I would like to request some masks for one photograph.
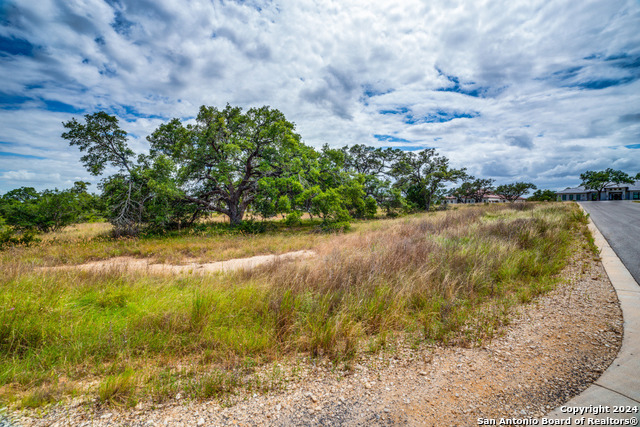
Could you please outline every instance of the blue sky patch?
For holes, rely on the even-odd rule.
[[[0,55],[14,55],[33,56],[34,47],[31,43],[26,40],[22,39],[11,38],[0,36]]]
[[[389,148],[395,149],[399,149],[403,151],[417,151],[431,148],[435,148],[434,147],[420,146],[383,146],[380,148],[384,149]]]
[[[16,153],[6,152],[0,151],[0,157],[15,157],[31,159],[35,159],[42,160],[47,158],[45,157],[30,155],[20,154]]]
[[[452,121],[452,120],[462,118],[474,118],[480,115],[478,112],[474,112],[466,113],[468,112],[445,111],[438,111],[435,113],[429,114],[423,117],[418,118],[414,119],[419,123],[440,123]]]
[[[116,10],[114,15],[114,21],[110,24],[112,28],[116,31],[116,33],[120,34],[124,36],[129,36],[131,32],[131,28],[133,27],[134,23],[126,18],[124,14],[120,10]]]
[[[605,89],[609,87],[621,85],[629,83],[639,78],[630,76],[625,78],[617,79],[605,79],[588,81],[570,85],[566,85],[565,87],[576,87],[584,89],[595,90]]]
[[[380,114],[389,115],[389,114],[393,115],[404,114],[408,113],[410,110],[406,107],[399,107],[399,108],[387,110],[383,110],[379,111]]]
[[[600,53],[595,53],[583,58],[590,62],[588,67],[599,67],[593,70],[602,77],[593,77],[593,73],[589,79],[580,78],[580,72],[587,68],[584,66],[577,66],[571,67],[552,73],[547,77],[540,78],[537,80],[546,80],[548,79],[563,82],[562,87],[586,89],[589,90],[598,90],[630,83],[640,79],[640,56],[634,56],[626,53],[622,53],[606,56]],[[616,78],[612,78],[610,73],[603,74],[602,67],[613,69],[623,70],[628,74]],[[620,70],[613,74],[620,74]]]
[[[373,135],[378,141],[389,142],[398,142],[409,143],[412,141],[407,140],[407,139],[395,137],[391,135],[387,135],[375,134]]]
[[[105,76],[109,77],[113,77],[117,76],[117,72],[115,68],[113,68],[110,64],[104,63],[99,71],[99,74]]]
[[[25,102],[26,102],[32,99],[24,96],[8,94],[0,92],[0,109],[10,110],[15,109],[20,109]]]
[[[461,85],[459,78],[453,75],[449,75],[443,72],[443,71],[436,67],[437,72],[448,80],[453,84],[450,86],[436,89],[436,91],[445,92],[454,92],[473,97],[484,97],[489,89],[485,87],[476,86],[474,82],[472,82]]]
[[[384,95],[390,93],[394,91],[393,89],[382,90],[374,88],[373,86],[366,84],[362,86],[363,91],[363,95],[368,98],[370,98],[376,96]]]
[[[626,148],[631,149],[640,149],[640,144],[633,144],[629,145],[625,145]]]
[[[403,122],[410,125],[422,123],[442,123],[461,118],[473,118],[477,117],[481,114],[475,111],[469,112],[453,111],[439,110],[433,113],[430,113],[423,116],[417,116],[411,113],[409,109],[405,107],[398,107],[400,108],[385,110],[380,110],[379,113],[385,115],[403,115]]]
[[[640,56],[632,56],[626,53],[620,53],[622,54],[613,55],[606,58],[605,59],[606,62],[610,62],[616,67],[629,69],[636,68],[640,68]]]
[[[69,104],[64,103],[59,101],[47,100],[43,100],[47,110],[49,111],[76,114],[84,113],[85,109],[77,108]]]
[[[33,100],[33,104],[29,106],[36,108],[43,105],[39,102],[43,103],[47,111],[56,112],[60,112],[76,114],[82,113],[86,110],[79,108],[77,108],[69,104],[58,101],[42,99],[40,100],[25,96],[13,95],[0,92],[0,109],[9,110],[17,110],[25,107],[24,104]]]
[[[580,66],[574,66],[576,67],[571,67],[551,73],[553,74],[550,75],[557,79],[561,80],[565,80],[576,77],[578,74],[584,67]]]
[[[128,105],[118,105],[120,106],[103,107],[99,107],[109,114],[115,115],[124,120],[128,122],[135,122],[138,118],[155,119],[159,119],[166,120],[167,118],[159,115],[153,114],[147,114],[139,112],[134,106]]]

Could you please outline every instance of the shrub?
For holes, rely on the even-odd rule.
[[[294,211],[287,215],[286,219],[284,221],[285,225],[289,226],[293,226],[298,225],[301,223],[302,212],[298,211]]]
[[[267,225],[263,222],[258,222],[250,220],[246,220],[232,227],[236,228],[235,229],[243,233],[250,234],[259,234],[263,233],[267,231]]]
[[[109,376],[100,384],[98,391],[98,402],[104,404],[108,404],[125,405],[131,407],[135,406],[137,402],[135,397],[136,385],[136,379],[132,371],[128,370],[121,374]]]
[[[17,231],[12,227],[8,226],[3,218],[0,216],[0,249],[2,249],[9,246],[20,245],[28,246],[32,244],[41,241],[36,236],[35,231],[31,230]]]

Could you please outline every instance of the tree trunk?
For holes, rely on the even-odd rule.
[[[244,209],[241,208],[238,198],[232,198],[228,204],[229,217],[231,225],[237,225],[241,223],[243,219],[244,213]]]

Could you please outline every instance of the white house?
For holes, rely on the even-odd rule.
[[[487,194],[483,196],[482,203],[505,203],[509,201],[503,196],[492,194]],[[444,198],[446,203],[453,204],[463,203],[466,204],[472,204],[476,203],[475,199],[471,198],[465,198],[459,199],[454,196],[447,196]],[[514,202],[523,202],[527,200],[521,197],[517,197],[519,198]]]
[[[601,193],[601,200],[640,200],[640,179],[631,184],[611,184],[606,186]],[[594,201],[598,200],[598,193],[596,190],[586,189],[582,186],[570,188],[557,192],[558,201]]]

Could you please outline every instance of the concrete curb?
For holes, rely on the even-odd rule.
[[[593,222],[589,219],[589,228],[599,249],[603,265],[619,299],[624,321],[623,325],[624,329],[622,346],[615,360],[597,381],[582,393],[548,414],[545,418],[564,419],[571,418],[571,425],[580,425],[581,419],[598,419],[593,425],[637,425],[640,418],[640,285],[637,283]],[[573,415],[567,414],[567,409],[574,410],[578,408],[592,408],[590,412]],[[623,412],[613,413],[617,406],[629,406],[629,412],[625,407]],[[609,422],[601,424],[607,417]],[[619,423],[625,419],[628,423]],[[583,421],[582,425],[590,425]]]

